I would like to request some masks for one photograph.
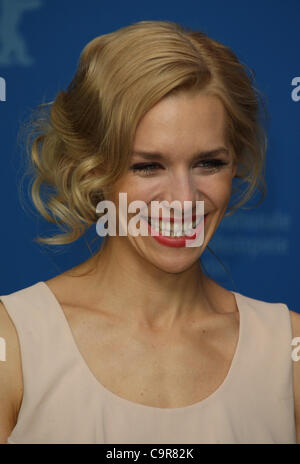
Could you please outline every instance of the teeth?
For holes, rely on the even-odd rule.
[[[182,229],[182,223],[169,222],[165,223],[161,220],[156,219],[152,219],[152,224],[150,217],[149,222],[151,226],[154,230],[159,231],[160,234],[164,236],[171,236],[178,237],[186,235],[192,235],[194,232],[193,228],[195,229],[201,221],[201,218],[189,222],[184,224]]]
[[[172,223],[173,227],[174,233],[180,232],[182,229],[182,228],[181,224],[177,223]]]

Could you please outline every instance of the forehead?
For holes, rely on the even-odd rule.
[[[193,150],[195,146],[202,147],[207,147],[225,142],[225,110],[223,105],[219,98],[210,95],[182,93],[166,97],[151,108],[141,120],[136,131],[134,143],[134,149],[152,149],[169,150],[179,149]]]

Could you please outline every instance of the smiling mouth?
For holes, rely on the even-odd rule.
[[[208,213],[203,216],[195,216],[186,222],[174,221],[174,218],[170,218],[170,221],[162,221],[162,219],[154,218],[148,218],[143,217],[148,223],[150,227],[161,235],[165,236],[174,237],[181,237],[190,236],[194,234],[195,230],[198,226],[206,217]]]

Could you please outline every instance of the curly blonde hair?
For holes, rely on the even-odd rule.
[[[110,191],[114,184],[128,169],[135,132],[140,119],[160,100],[166,96],[180,91],[201,92],[219,97],[224,105],[226,113],[226,135],[233,148],[237,166],[236,178],[246,182],[247,188],[239,200],[226,215],[230,214],[248,201],[257,187],[265,195],[264,165],[267,140],[260,118],[261,95],[253,85],[254,72],[248,75],[246,66],[242,64],[230,48],[210,38],[203,32],[190,30],[179,24],[169,21],[141,21],[110,33],[96,37],[86,45],[81,54],[76,72],[67,89],[59,92],[53,102],[40,105],[36,116],[31,121],[27,147],[29,166],[32,181],[31,194],[34,205],[45,219],[60,226],[64,231],[51,237],[38,237],[36,241],[49,244],[67,244],[79,238],[100,217],[96,212],[96,205]]]

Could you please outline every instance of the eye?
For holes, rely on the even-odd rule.
[[[158,163],[138,163],[140,164],[135,164],[130,167],[130,168],[134,173],[139,172],[141,172],[147,175],[149,175],[153,173],[153,172],[161,167]]]
[[[139,163],[131,166],[130,169],[135,173],[141,173],[147,175],[145,176],[150,175],[155,173],[153,172],[163,167],[158,163]],[[229,164],[219,159],[213,159],[211,160],[199,161],[196,165],[195,167],[203,167],[204,170],[211,172],[211,171],[215,171],[219,169],[223,166]]]
[[[213,160],[199,161],[196,166],[197,167],[203,167],[205,170],[210,171],[215,171],[222,167],[223,166],[228,165],[228,163],[223,161],[219,159],[211,159]],[[199,166],[201,165],[205,164],[204,165],[206,166]]]

